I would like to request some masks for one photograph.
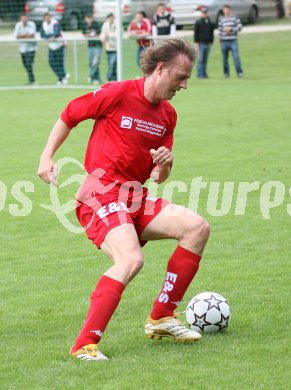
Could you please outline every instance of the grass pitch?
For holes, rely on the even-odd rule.
[[[40,205],[50,203],[49,187],[36,178],[39,157],[51,128],[65,104],[81,92],[67,89],[36,91],[1,91],[1,219],[1,389],[143,389],[290,389],[290,268],[290,178],[290,127],[291,119],[290,32],[240,36],[240,47],[245,79],[237,80],[233,71],[230,80],[222,80],[221,60],[217,41],[212,50],[209,66],[210,79],[197,81],[194,74],[187,91],[180,92],[173,102],[179,116],[175,145],[175,162],[171,179],[185,182],[187,192],[175,192],[174,201],[188,205],[191,180],[201,176],[208,186],[201,193],[197,211],[210,221],[212,232],[199,272],[189,289],[180,308],[183,309],[192,296],[199,292],[213,290],[228,298],[232,308],[232,320],[226,333],[205,337],[196,345],[180,345],[168,340],[148,341],[143,334],[144,321],[161,286],[168,258],[176,245],[169,241],[149,243],[144,249],[145,267],[128,287],[101,344],[101,350],[112,359],[109,363],[79,362],[69,357],[68,352],[81,326],[88,308],[89,296],[98,278],[110,264],[104,255],[93,247],[83,234],[69,233],[59,222],[54,214]],[[81,161],[92,124],[87,122],[75,129],[55,158],[69,156]],[[234,190],[229,212],[219,218],[214,216],[210,182],[234,182]],[[282,202],[270,211],[270,219],[264,219],[259,208],[270,180],[282,189],[271,192],[271,200],[284,190]],[[244,215],[237,215],[236,204],[239,182],[259,182],[259,188],[249,194]],[[29,181],[25,194],[31,201],[23,211],[22,198],[15,199],[16,181]],[[61,205],[74,197],[77,182],[60,189]],[[60,173],[60,184],[75,173],[83,173],[75,164],[69,164]],[[125,55],[133,61],[127,73],[135,77],[135,48],[132,43]],[[77,225],[73,211],[67,218]],[[222,186],[218,202],[219,209],[222,196]],[[12,216],[21,213],[27,216]]]

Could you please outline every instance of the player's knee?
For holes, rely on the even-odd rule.
[[[132,254],[128,254],[127,261],[129,272],[130,275],[133,276],[137,274],[142,268],[144,264],[144,260],[142,254],[140,253],[130,253]]]
[[[191,222],[189,225],[188,230],[188,237],[192,237],[196,242],[198,238],[198,240],[203,243],[206,243],[209,237],[210,233],[210,226],[208,222],[203,218],[199,216],[195,216],[195,217]]]
[[[200,224],[199,230],[201,238],[206,242],[208,239],[210,235],[210,225],[206,220],[202,218],[202,220]]]

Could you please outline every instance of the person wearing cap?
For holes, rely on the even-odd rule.
[[[107,14],[106,20],[102,25],[100,38],[104,45],[106,50],[107,60],[108,65],[107,78],[108,81],[117,81],[117,39],[116,28],[115,17],[113,13]]]
[[[214,33],[215,25],[209,17],[208,12],[208,8],[205,6],[201,6],[200,9],[201,13],[201,17],[194,26],[194,41],[199,52],[199,56],[197,66],[197,78],[202,79],[208,78],[207,69],[207,63],[210,50],[212,44],[214,40]]]

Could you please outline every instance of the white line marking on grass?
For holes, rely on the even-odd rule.
[[[22,85],[24,86],[2,86],[0,87],[0,91],[3,90],[38,90],[61,89],[88,89],[92,90],[92,91],[96,89],[96,86],[80,85],[67,85],[63,86],[51,85],[41,85],[29,86]]]

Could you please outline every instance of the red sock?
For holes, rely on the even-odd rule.
[[[122,293],[125,288],[125,284],[104,275],[100,279],[95,289],[91,295],[91,304],[83,327],[78,337],[72,350],[74,352],[86,345],[91,344],[95,344],[99,342],[107,325],[110,320],[120,301]]]
[[[174,252],[168,263],[166,278],[162,289],[158,297],[153,304],[153,308],[151,313],[151,317],[156,320],[168,316],[173,316],[174,311],[179,304],[198,269],[201,256],[179,246],[178,246]]]

